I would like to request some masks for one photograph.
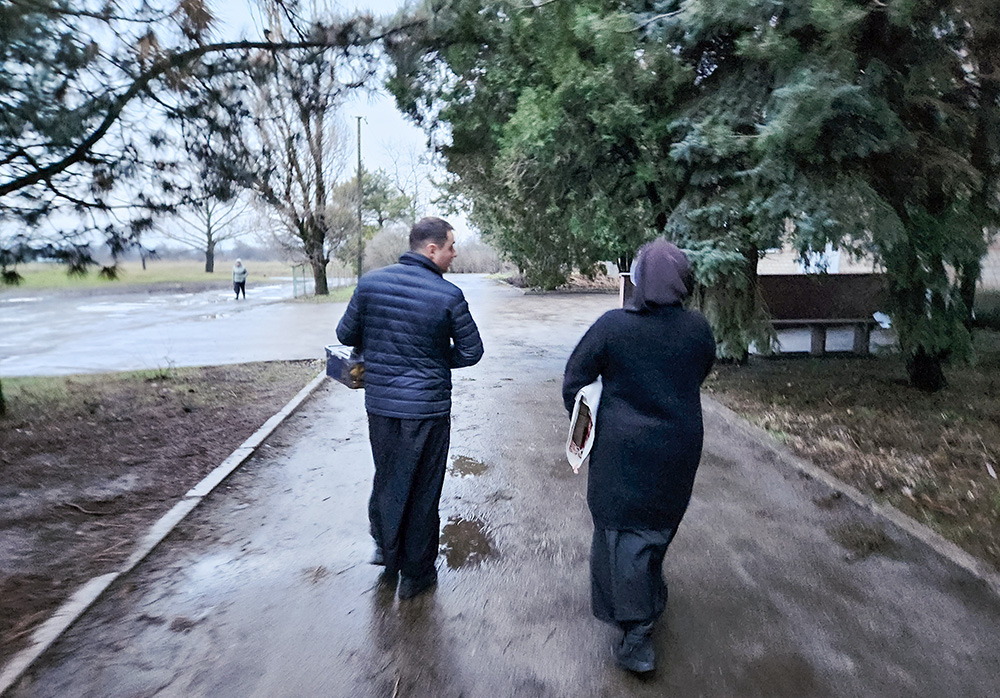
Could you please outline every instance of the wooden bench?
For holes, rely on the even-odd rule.
[[[826,335],[829,328],[850,326],[854,328],[853,354],[868,355],[871,330],[879,324],[872,318],[875,312],[884,310],[887,291],[885,276],[881,274],[865,273],[861,274],[816,274],[758,275],[758,288],[776,329],[788,329],[805,327],[810,329],[810,354],[816,356],[823,355],[826,350]],[[621,274],[620,300],[622,307],[631,298],[634,288],[629,274]]]
[[[828,328],[849,326],[854,328],[853,353],[863,355],[869,352],[870,332],[878,324],[873,317],[874,312],[885,310],[887,294],[885,275],[870,273],[857,274],[816,274],[758,275],[758,288],[776,329],[806,327],[810,329],[810,354],[816,356],[825,354],[826,348],[826,336]]]

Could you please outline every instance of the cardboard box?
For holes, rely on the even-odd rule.
[[[355,352],[352,347],[341,345],[327,345],[326,350],[326,372],[328,376],[352,389],[359,389],[364,387],[364,365],[363,356]]]

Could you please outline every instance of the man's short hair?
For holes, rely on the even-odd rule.
[[[409,237],[410,250],[416,252],[422,250],[431,242],[443,248],[447,243],[447,233],[454,229],[449,223],[439,217],[425,217],[418,221],[411,229]]]

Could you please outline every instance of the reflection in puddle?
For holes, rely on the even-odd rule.
[[[447,565],[451,569],[458,569],[478,565],[485,559],[493,554],[492,544],[482,522],[474,519],[465,519],[459,516],[450,516],[448,522],[442,529],[440,551],[444,554]]]
[[[186,592],[197,594],[201,594],[221,591],[232,586],[234,576],[236,571],[233,556],[222,553],[206,555],[192,563],[188,566],[186,578],[182,583]]]
[[[156,305],[159,303],[151,302],[144,302],[140,303],[132,302],[100,302],[91,304],[82,304],[76,309],[81,312],[112,314],[121,314],[144,311],[151,305]]]
[[[453,456],[448,468],[449,474],[457,477],[476,476],[480,475],[487,470],[487,466],[483,463],[466,456],[458,455]]]

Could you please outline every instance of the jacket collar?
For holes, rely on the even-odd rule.
[[[410,251],[408,251],[399,257],[399,263],[406,265],[417,266],[423,266],[435,272],[440,276],[443,276],[443,273],[437,265],[424,255]]]

